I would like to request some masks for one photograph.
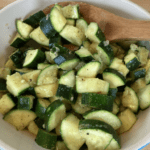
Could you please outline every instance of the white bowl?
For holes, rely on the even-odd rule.
[[[43,9],[47,6],[51,4],[59,2],[65,0],[19,0],[3,8],[0,12],[0,63],[0,67],[2,67],[6,61],[9,55],[14,49],[9,46],[9,43],[12,38],[10,38],[14,35],[15,29],[15,19],[20,18],[24,18],[25,16],[35,12]],[[2,115],[0,115],[0,150],[40,150],[44,149],[40,147],[33,141],[35,137],[31,135],[31,134],[24,131],[17,131],[14,127],[10,125],[6,122],[2,120]],[[137,122],[131,130],[121,135],[121,140],[122,150],[137,150],[143,146],[144,145],[150,142],[150,108],[147,109],[139,113]],[[150,17],[149,13],[135,4],[126,0],[83,0],[81,1],[86,2],[102,8],[107,10],[117,15],[127,18],[132,19],[149,20],[150,18]],[[80,1],[78,0],[73,0],[76,1]]]

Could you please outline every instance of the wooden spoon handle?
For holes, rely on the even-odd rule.
[[[121,18],[121,20],[117,23],[119,24],[114,24],[114,22],[108,23],[106,24],[104,34],[106,35],[106,39],[111,40],[109,41],[126,40],[145,40],[149,41],[150,39],[150,21],[143,21],[133,20]]]

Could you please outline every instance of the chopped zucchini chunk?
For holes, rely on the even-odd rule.
[[[20,74],[16,72],[15,74],[7,76],[7,83],[6,81],[8,91],[14,95],[15,96],[19,96],[20,95],[27,90],[30,86],[23,78]]]
[[[111,111],[113,110],[113,97],[106,95],[102,94],[90,93],[82,93],[82,102],[80,102],[86,106],[90,106],[89,107],[101,109]]]
[[[141,109],[143,110],[149,107],[150,105],[150,85],[148,85],[138,91],[137,96],[138,94],[139,100],[139,104]]]
[[[39,63],[37,67],[38,70],[42,70],[49,66],[51,64],[45,63]]]
[[[59,84],[62,84],[70,87],[74,87],[75,83],[75,74],[74,70],[70,70],[72,71],[69,71],[65,73],[61,76],[59,80]]]
[[[89,47],[88,49],[92,54],[97,53],[97,45],[98,47],[99,43],[92,42]]]
[[[9,123],[16,127],[17,130],[22,130],[29,125],[29,123],[35,119],[36,117],[36,115],[33,111],[29,110],[21,110],[15,109],[17,110],[13,110],[9,112],[6,114],[5,115],[3,119]]]
[[[38,43],[45,46],[49,46],[49,40],[45,35],[40,28],[41,27],[37,27],[37,28],[33,30],[30,34],[30,38],[37,42]]]
[[[33,108],[33,104],[35,97],[31,95],[27,95],[23,96],[19,96],[18,99],[18,104],[17,108],[20,109],[25,109],[29,110]]]
[[[135,123],[137,119],[134,113],[129,109],[125,109],[125,110],[121,112],[118,116],[118,117],[121,121],[122,122],[122,126],[118,129],[119,134],[121,134],[131,129],[131,128]]]
[[[81,30],[76,27],[70,25],[66,25],[60,33],[60,34],[62,37],[70,42],[75,45],[80,46],[85,39],[85,35],[84,34]]]
[[[146,84],[150,84],[150,68],[149,68],[146,73],[145,80]]]
[[[85,34],[88,28],[88,23],[86,21],[86,19],[85,21],[82,17],[80,20],[79,18],[76,22],[76,27],[78,28]]]
[[[63,141],[57,141],[56,146],[56,150],[68,150],[68,149]]]
[[[48,98],[54,96],[56,94],[58,86],[58,83],[56,82],[52,84],[44,85],[36,86],[35,88],[35,92],[37,96],[37,97],[42,98]]]
[[[31,71],[22,75],[22,78],[27,82],[28,82],[31,87],[35,87],[37,84],[37,80],[39,75],[41,71],[42,70],[34,70],[32,71]]]
[[[66,19],[67,21],[67,23],[65,24],[75,26],[75,19]]]
[[[107,94],[109,90],[109,83],[107,81],[101,80],[97,78],[88,78],[76,76],[76,89],[77,93],[82,93],[91,92],[96,93]]]
[[[146,86],[145,78],[141,78],[137,79],[132,85],[131,83],[131,87],[137,94],[138,91]]]
[[[49,66],[42,70],[39,75],[37,81],[37,85],[42,85],[51,84],[57,82],[57,76],[58,70],[57,65],[49,65]]]
[[[87,119],[85,120],[81,120],[79,124],[79,130],[82,137],[86,141],[86,145],[87,145],[89,150],[95,150],[106,149],[107,147],[110,143],[113,138],[117,143],[120,147],[120,143],[119,138],[116,133],[114,129],[108,124],[104,122],[99,120]]]
[[[125,85],[126,81],[125,77],[119,72],[117,70],[110,68],[108,68],[104,70],[103,75],[103,79],[109,83],[110,83],[110,88],[115,88],[120,86]]]
[[[81,100],[82,102],[82,96],[83,95],[79,94],[77,100],[75,104],[72,104],[72,107],[74,111],[80,114],[84,114],[86,112],[92,109],[91,107],[87,106],[86,106],[83,104],[82,104]]]
[[[104,34],[99,27],[97,23],[93,22],[91,22],[88,26],[88,27],[85,34],[88,39],[92,42],[100,43],[100,42],[105,40],[105,38]]]
[[[6,79],[7,77],[7,75],[11,75],[11,69],[6,67],[2,68],[0,68],[0,78]]]
[[[7,92],[7,88],[6,81],[5,79],[0,78],[0,92]]]
[[[45,123],[46,129],[48,132],[52,130],[57,127],[66,116],[66,109],[64,104],[61,100],[57,100],[53,102],[47,107],[45,114]]]
[[[29,39],[29,35],[32,31],[33,30],[32,26],[29,25],[20,20],[16,20],[16,27],[18,32],[21,36],[22,37],[25,39]]]
[[[110,112],[105,110],[96,110],[94,111],[90,111],[84,114],[83,115],[84,118],[87,119],[91,119],[103,121],[108,124],[112,126],[115,130],[119,128],[120,128],[121,124],[121,122],[119,118],[117,116]]]
[[[129,70],[132,71],[138,68],[140,64],[140,61],[139,61],[137,56],[133,53],[129,53],[131,54],[126,55],[124,59],[126,65]]]
[[[34,121],[31,121],[28,126],[28,131],[31,133],[35,135],[39,134],[38,133],[39,128],[38,127]]]
[[[0,113],[4,114],[3,115],[10,111],[16,104],[15,103],[11,94],[5,94],[1,97],[0,102]]]
[[[115,57],[109,67],[117,70],[125,76],[129,73],[129,70],[128,69],[121,59]]]
[[[35,142],[40,146],[44,148],[54,150],[56,147],[57,139],[57,135],[53,133],[49,133],[44,130],[40,129],[39,128],[38,133],[36,137]]]
[[[65,143],[68,148],[69,149],[76,150],[80,149],[80,148],[84,143],[85,141],[81,136],[79,132],[78,126],[79,124],[79,119],[75,116],[73,114],[69,114],[65,119],[64,118],[61,124],[61,135]]]
[[[67,18],[78,19],[80,15],[79,14],[79,5],[72,5],[74,6],[70,5],[68,5],[62,8],[62,12],[65,18]]]
[[[26,55],[24,63],[23,62],[23,67],[32,68],[36,68],[38,64],[39,63],[44,62],[45,58],[45,53],[38,49],[34,49],[36,50],[28,50]]]
[[[126,85],[125,90],[123,93],[122,98],[122,104],[125,108],[126,107],[130,108],[133,112],[137,112],[138,110],[139,104],[139,100],[134,90],[131,88],[127,86]]]

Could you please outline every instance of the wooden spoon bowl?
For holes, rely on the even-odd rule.
[[[80,9],[80,12],[85,20],[89,23],[92,22],[97,22],[100,28],[101,28],[105,35],[106,39],[110,41],[127,40],[145,40],[149,41],[150,39],[150,21],[133,20],[120,17],[105,10],[89,4],[88,3],[78,2],[73,2],[69,1],[71,2],[61,2],[57,4],[64,6],[71,4],[72,5],[78,4]],[[46,14],[47,14],[51,11],[50,10],[54,5],[54,4],[49,6],[42,11]]]

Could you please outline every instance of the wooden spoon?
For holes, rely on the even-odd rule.
[[[105,35],[107,40],[111,41],[126,40],[145,40],[149,41],[150,39],[150,21],[146,21],[134,20],[123,18],[115,15],[107,11],[92,5],[86,4],[88,3],[78,2],[73,2],[69,1],[71,2],[61,2],[57,4],[64,6],[71,4],[72,5],[79,4],[80,12],[85,20],[89,23],[92,22],[97,22],[100,28],[101,28]],[[50,10],[54,5],[54,4],[49,6],[42,11],[46,14],[47,14],[51,11]]]

